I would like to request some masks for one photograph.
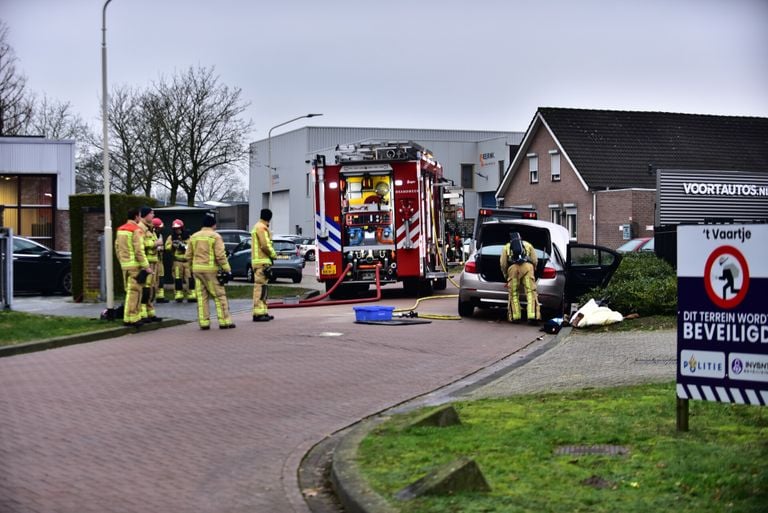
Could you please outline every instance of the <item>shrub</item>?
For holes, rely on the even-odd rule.
[[[677,310],[677,280],[675,270],[668,263],[651,253],[628,253],[623,256],[622,261],[607,287],[593,289],[579,299],[581,305],[591,298],[600,299],[609,307],[624,314],[637,313],[642,316],[657,315],[675,315]]]

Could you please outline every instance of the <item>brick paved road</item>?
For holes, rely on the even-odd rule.
[[[354,324],[351,305],[272,311],[279,318],[271,323],[252,323],[243,313],[235,315],[238,329],[203,332],[190,325],[0,360],[0,512],[255,512],[274,513],[306,511],[297,488],[296,470],[303,454],[325,436],[361,418],[452,381],[515,351],[541,334],[534,329],[495,322],[493,317],[413,326],[369,326]],[[455,299],[429,302],[420,311],[455,313]],[[408,307],[413,300],[398,299],[380,303]]]

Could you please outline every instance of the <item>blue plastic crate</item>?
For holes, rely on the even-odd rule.
[[[384,321],[391,320],[393,311],[395,307],[391,306],[360,306],[358,307],[353,307],[356,317],[356,321]]]

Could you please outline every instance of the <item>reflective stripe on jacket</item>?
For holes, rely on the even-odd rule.
[[[165,250],[172,253],[174,261],[186,262],[187,260],[185,256],[186,250],[182,250],[177,243],[175,246],[174,242],[178,241],[186,246],[190,240],[184,238],[187,233],[183,232],[178,237],[175,232],[168,236],[165,242]]]
[[[277,256],[272,243],[268,222],[260,219],[255,225],[251,233],[251,263],[252,267],[260,265],[270,265]]]
[[[157,236],[155,234],[145,223],[141,222],[141,226],[144,231],[143,243],[145,252],[148,262],[153,263],[158,262],[158,253],[156,244],[157,240]]]
[[[132,220],[130,220],[118,228],[115,241],[115,253],[120,263],[122,269],[132,269],[147,268],[148,262],[144,251],[143,232],[142,227]]]
[[[222,237],[210,227],[204,227],[190,237],[187,246],[186,259],[191,262],[193,272],[197,271],[200,272],[210,271],[215,272],[220,268],[226,272],[232,272],[226,256],[225,247]]]

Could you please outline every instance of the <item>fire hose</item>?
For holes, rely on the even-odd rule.
[[[376,265],[375,271],[376,275],[376,295],[370,298],[338,300],[323,301],[340,286],[346,274],[351,268],[353,264],[349,263],[346,267],[332,287],[323,294],[315,297],[300,300],[298,303],[285,303],[284,301],[268,302],[268,308],[286,308],[297,307],[320,306],[347,304],[354,304],[371,302],[375,302],[381,300],[380,264]]]

